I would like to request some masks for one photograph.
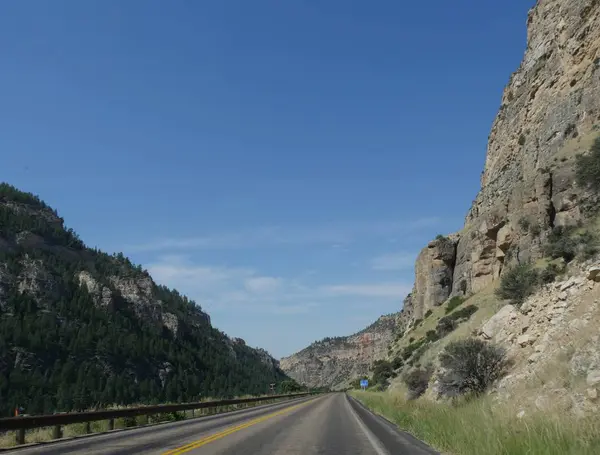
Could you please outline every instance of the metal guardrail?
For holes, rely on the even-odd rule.
[[[108,420],[109,424],[108,429],[113,431],[115,419],[177,412],[202,409],[226,407],[241,404],[254,404],[267,401],[296,398],[313,395],[319,392],[306,392],[302,393],[281,395],[273,395],[253,398],[235,399],[177,404],[152,405],[112,410],[104,410],[85,412],[77,412],[47,415],[0,418],[0,432],[16,430],[16,443],[20,445],[25,443],[25,430],[44,427],[53,427],[53,439],[58,439],[62,437],[61,426],[79,423],[87,423],[86,432],[91,433],[90,423],[95,421]]]

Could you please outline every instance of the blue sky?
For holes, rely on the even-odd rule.
[[[41,197],[54,206],[87,243],[110,252],[121,251],[150,270],[158,282],[175,287],[198,302],[221,330],[283,357],[322,337],[351,334],[384,314],[398,311],[413,281],[413,261],[420,248],[437,234],[458,230],[479,186],[488,133],[500,102],[502,89],[519,63],[525,48],[527,11],[533,2],[486,2],[431,0],[427,2],[322,0],[190,1],[127,0],[29,1],[0,3],[0,39],[3,59],[0,74],[0,178]]]

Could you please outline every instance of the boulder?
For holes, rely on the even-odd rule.
[[[517,342],[521,347],[525,347],[532,344],[534,340],[533,337],[528,334],[523,334],[525,335],[522,335],[517,338]]]
[[[479,333],[484,338],[490,340],[500,333],[500,331],[506,327],[512,319],[518,317],[517,311],[513,305],[505,305],[483,325]]]
[[[540,360],[540,359],[542,356],[542,354],[538,352],[537,352],[528,357],[528,362],[531,363],[535,363]]]
[[[565,291],[575,285],[575,280],[572,278],[568,280],[561,285],[560,288],[561,291]]]
[[[597,265],[593,266],[588,269],[587,276],[588,280],[599,281],[600,281],[600,265]]]
[[[589,370],[588,372],[586,380],[588,386],[592,387],[600,383],[600,369]]]

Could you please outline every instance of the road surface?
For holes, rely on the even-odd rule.
[[[15,450],[7,453],[18,455],[66,455],[70,454],[107,455],[243,455],[429,455],[438,453],[407,434],[399,431],[387,421],[367,411],[361,404],[341,393],[336,393],[296,400],[218,415],[136,429],[115,432]]]

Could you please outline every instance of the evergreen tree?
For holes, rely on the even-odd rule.
[[[0,245],[11,245],[0,250],[0,416],[10,416],[18,404],[31,414],[48,413],[118,405],[196,400],[199,396],[225,397],[243,394],[261,394],[268,390],[268,384],[289,379],[279,370],[264,363],[258,352],[241,343],[233,343],[221,332],[211,326],[207,317],[195,303],[175,291],[162,286],[153,286],[152,299],[162,311],[176,315],[178,322],[177,336],[168,330],[159,319],[137,315],[132,303],[123,298],[113,283],[114,279],[148,279],[148,274],[139,266],[135,266],[121,253],[109,255],[96,249],[87,249],[73,230],[65,228],[62,219],[39,198],[0,183]],[[78,278],[81,271],[87,271],[101,288],[105,287],[111,290],[112,304],[105,308]],[[27,233],[37,235],[44,240],[35,247],[23,246],[16,240]],[[25,275],[33,278],[23,281]]]

